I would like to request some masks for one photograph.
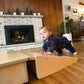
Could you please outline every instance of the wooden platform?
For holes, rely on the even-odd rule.
[[[51,55],[44,55],[40,54],[40,52],[35,51],[37,52],[31,51],[29,51],[25,52],[27,51],[24,52],[22,51],[23,54],[28,56],[28,57],[30,61],[29,67],[30,65],[29,69],[30,67],[32,71],[36,73],[38,79],[44,78],[45,77],[49,75],[62,69],[68,66],[69,66],[74,63],[78,61],[78,58],[76,57],[62,56],[58,56],[54,53]],[[34,63],[33,59],[34,61],[35,59],[35,65]]]
[[[28,82],[28,75],[26,61],[28,60],[28,56],[27,58],[26,56],[22,54],[17,52],[18,51],[9,50],[7,51],[0,51],[0,84],[20,84]]]

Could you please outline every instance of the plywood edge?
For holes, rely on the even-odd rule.
[[[28,74],[27,69],[26,62],[22,62],[24,63],[20,63],[8,66],[0,68],[0,84],[22,84],[28,82]]]
[[[36,63],[35,61],[36,65],[36,70],[37,78],[40,79],[49,75],[62,69],[66,68],[66,67],[71,65],[72,64],[77,62],[78,60],[78,58],[76,57],[63,57],[65,56],[61,57],[59,57],[51,56],[53,57],[49,56],[37,56],[36,59]]]
[[[29,60],[27,59],[22,59],[18,61],[18,60],[8,62],[0,64],[0,68],[3,67],[8,66],[19,63],[24,62]]]
[[[0,62],[0,68],[3,67],[15,64],[23,62],[28,61],[28,57],[21,53],[13,50],[7,50],[5,51],[0,51],[0,55],[3,56],[0,58],[2,58]],[[5,60],[4,61],[4,59],[5,59]]]

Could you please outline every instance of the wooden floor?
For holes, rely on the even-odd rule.
[[[79,61],[76,63],[68,67],[53,74],[44,78],[39,80],[37,79],[35,74],[33,72],[29,71],[28,70],[29,74],[28,73],[29,77],[29,83],[27,84],[84,84],[84,41],[79,41],[81,42],[74,42],[73,46],[74,46],[78,53],[77,57],[79,58]],[[61,55],[66,55],[73,56],[71,53],[67,52],[68,53],[65,52]],[[38,51],[39,50],[40,52],[40,48],[35,49]],[[23,52],[27,51],[28,50],[23,50]],[[34,51],[34,49],[31,50]]]

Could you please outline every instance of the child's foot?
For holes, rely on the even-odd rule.
[[[77,52],[72,53],[76,56],[77,54]]]

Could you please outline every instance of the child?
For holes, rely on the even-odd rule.
[[[59,54],[63,53],[62,52],[62,48],[65,48],[71,52],[72,54],[77,55],[77,53],[70,43],[70,41],[69,41],[64,37],[58,36],[54,36],[51,32],[51,31],[48,27],[44,26],[46,27],[41,27],[40,30],[40,35],[43,40],[44,44],[43,43],[42,50],[44,51],[40,52],[45,55],[51,55],[52,54],[54,50]],[[48,46],[49,48],[49,52],[47,52]]]

